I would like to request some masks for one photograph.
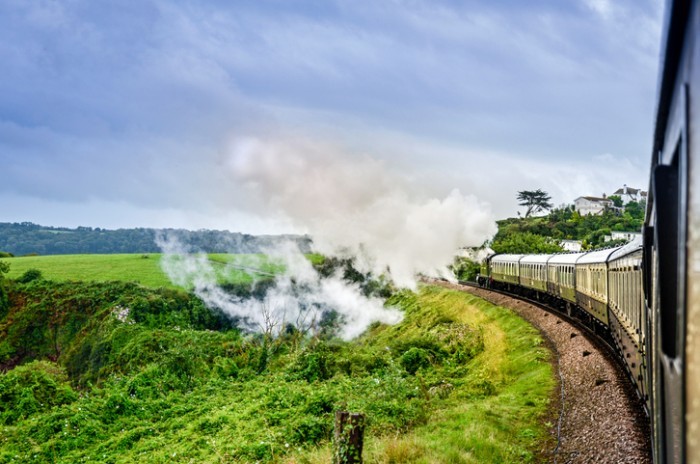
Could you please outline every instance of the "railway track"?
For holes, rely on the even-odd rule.
[[[551,308],[540,302],[517,297],[508,293],[480,288],[474,285],[458,285],[441,282],[433,282],[440,285],[471,293],[493,303],[510,308],[538,328],[554,354],[553,364],[559,380],[560,389],[552,399],[552,412],[547,421],[556,444],[549,449],[543,449],[541,454],[545,460],[555,463],[651,463],[651,457],[648,420],[638,397],[609,341],[600,339],[599,335],[576,319]]]

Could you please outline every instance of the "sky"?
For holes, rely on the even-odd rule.
[[[663,2],[646,0],[535,0],[531,1],[357,0],[209,0],[185,1],[3,0],[0,11],[0,222],[32,222],[53,226],[210,228],[253,233],[307,232],[294,203],[280,198],[301,188],[341,203],[346,196],[336,183],[365,198],[372,190],[359,192],[352,183],[384,184],[395,181],[415,201],[449,198],[456,189],[497,219],[517,215],[517,191],[544,189],[556,205],[571,203],[577,196],[610,194],[624,184],[646,190],[651,154]],[[307,177],[308,160],[335,167]],[[354,171],[356,166],[369,168],[336,182],[335,173]],[[288,189],[278,187],[294,175],[296,182]],[[301,195],[299,201],[314,202],[314,195]],[[275,176],[255,176],[276,168]]]

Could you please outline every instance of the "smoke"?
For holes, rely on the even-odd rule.
[[[453,275],[447,269],[459,247],[478,246],[497,231],[490,209],[472,196],[453,190],[443,198],[431,198],[407,178],[398,175],[383,162],[366,156],[351,156],[332,146],[306,140],[263,141],[251,138],[234,140],[227,154],[227,164],[235,180],[248,189],[250,203],[258,210],[263,209],[273,215],[288,218],[298,227],[312,236],[316,250],[324,254],[356,257],[359,268],[377,275],[386,274],[400,287],[416,288],[416,274],[449,278]]]
[[[463,195],[456,188],[442,198],[435,198],[387,164],[367,156],[350,156],[332,146],[306,140],[262,141],[254,139],[235,140],[225,155],[225,168],[244,193],[246,205],[257,213],[291,221],[300,231],[311,234],[316,250],[326,255],[352,259],[356,268],[373,276],[386,276],[399,287],[415,288],[417,274],[454,279],[448,267],[460,247],[480,245],[497,230],[490,210],[473,196]],[[291,324],[304,331],[317,329],[325,315],[336,313],[341,321],[340,335],[347,339],[359,335],[373,322],[395,323],[401,320],[401,314],[397,309],[385,308],[381,299],[366,296],[358,284],[348,283],[339,273],[322,279],[295,243],[265,251],[267,258],[281,264],[283,271],[274,275],[274,283],[262,297],[244,299],[227,292],[218,284],[222,272],[214,268],[206,255],[193,253],[171,232],[156,239],[163,252],[162,267],[174,283],[193,290],[209,307],[216,308],[237,319],[241,327],[250,331],[276,334]]]
[[[319,329],[322,317],[332,311],[338,314],[342,323],[339,335],[346,340],[359,335],[374,321],[392,324],[399,322],[403,316],[398,310],[384,307],[381,299],[363,295],[359,285],[346,282],[338,275],[322,279],[310,263],[299,250],[298,244],[290,242],[266,251],[265,258],[259,258],[261,262],[251,264],[247,262],[245,268],[253,278],[258,277],[255,268],[261,268],[266,260],[281,264],[283,271],[274,276],[274,285],[260,298],[242,298],[225,291],[219,284],[220,277],[229,274],[237,265],[232,263],[219,270],[215,269],[206,254],[193,252],[184,245],[175,232],[157,234],[156,242],[163,252],[161,266],[173,283],[191,289],[208,307],[220,310],[239,321],[239,326],[248,331],[276,335],[290,324],[303,332]]]

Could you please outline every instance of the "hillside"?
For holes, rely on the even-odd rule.
[[[199,251],[210,253],[260,253],[280,242],[292,240],[297,243],[302,252],[309,253],[311,240],[307,237],[290,235],[270,236],[255,236],[227,231],[207,230],[192,231],[180,229],[157,229],[141,228],[110,230],[90,227],[67,228],[43,226],[27,222],[22,223],[0,223],[0,251],[19,256],[31,254],[43,255],[70,254],[156,253],[161,251],[155,243],[156,233],[160,231],[176,234],[183,245]]]
[[[151,290],[129,283],[57,283],[38,279],[26,284],[8,281],[9,306],[0,306],[0,434],[0,463],[254,462],[329,463],[333,413],[342,408],[367,414],[366,462],[533,462],[548,432],[543,420],[554,384],[549,355],[535,329],[508,311],[463,293],[427,286],[418,293],[398,292],[387,302],[404,310],[404,321],[394,326],[374,325],[363,337],[346,343],[325,330],[304,334],[290,329],[277,339],[240,333],[231,320],[204,307],[198,299],[179,290]]]
[[[595,248],[612,244],[604,241],[604,237],[614,231],[640,231],[643,225],[646,203],[629,202],[625,207],[624,212],[609,210],[600,215],[589,215],[581,216],[570,206],[554,209],[550,214],[538,217],[518,218],[511,218],[497,221],[498,231],[490,244],[491,248],[498,253],[551,253],[563,250],[558,246],[559,240],[582,240],[584,249]]]

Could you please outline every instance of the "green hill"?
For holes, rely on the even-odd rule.
[[[558,245],[558,241],[566,239],[582,241],[585,250],[610,245],[610,243],[604,241],[604,237],[614,231],[640,231],[643,224],[645,212],[645,203],[630,202],[625,207],[624,211],[614,210],[607,210],[603,214],[582,216],[576,212],[572,205],[552,210],[550,214],[544,216],[521,218],[511,218],[497,221],[498,231],[489,246],[498,253],[551,253],[563,251]]]
[[[366,462],[533,462],[547,434],[544,418],[555,383],[548,353],[535,329],[511,313],[467,294],[435,287],[425,287],[417,294],[401,292],[387,302],[404,310],[404,321],[394,326],[375,325],[362,337],[349,343],[318,333],[303,334],[290,329],[277,338],[241,334],[230,319],[205,307],[200,300],[178,289],[151,289],[131,283],[63,283],[38,279],[28,283],[8,282],[9,304],[0,308],[0,463],[123,463],[330,462],[330,444],[334,412],[342,408],[367,414]]]

